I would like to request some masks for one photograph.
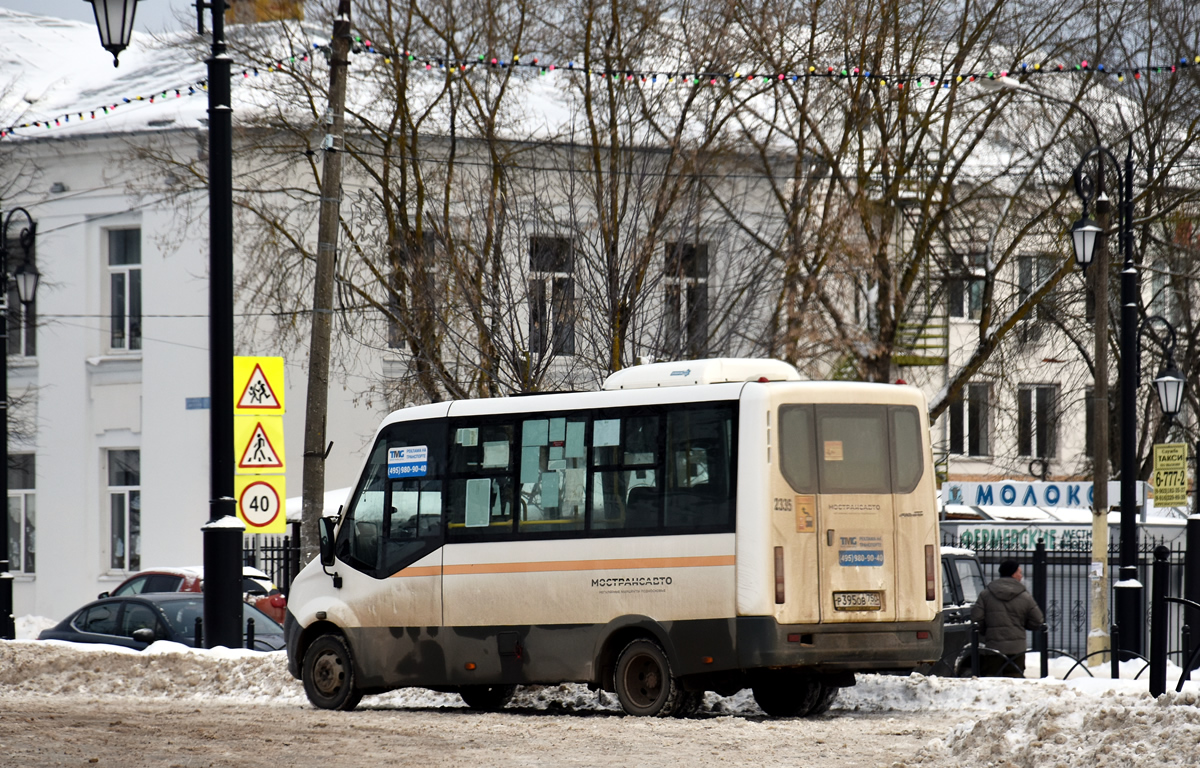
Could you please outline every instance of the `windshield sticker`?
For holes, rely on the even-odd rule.
[[[839,440],[826,440],[824,443],[824,460],[830,462],[839,462],[844,460],[843,449],[843,442]]]
[[[843,567],[858,567],[862,566],[879,567],[884,565],[884,559],[883,540],[881,536],[873,535],[851,536],[838,536],[839,550],[838,564]]]
[[[422,477],[428,474],[428,446],[411,446],[399,448],[388,448],[387,478],[405,478]]]

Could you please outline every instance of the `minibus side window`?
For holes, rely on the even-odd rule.
[[[452,540],[491,538],[511,535],[513,531],[514,484],[513,479],[514,457],[514,428],[511,423],[461,419],[451,424],[450,468],[451,476],[447,484],[448,537]]]
[[[586,441],[587,418],[580,416],[529,418],[520,424],[521,442],[519,464],[519,529],[521,533],[554,534],[584,530],[588,447]]]
[[[729,408],[673,409],[667,416],[666,453],[665,527],[670,528],[709,528],[728,524],[733,511],[731,444],[732,436],[732,412]]]
[[[659,527],[662,505],[657,469],[659,449],[659,416],[641,415],[618,417],[606,415],[593,421],[593,489],[591,509],[591,530],[651,530]]]

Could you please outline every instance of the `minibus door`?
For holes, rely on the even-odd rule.
[[[894,621],[896,615],[895,530],[886,405],[816,405],[817,459],[820,490],[817,503],[818,550],[821,622]]]

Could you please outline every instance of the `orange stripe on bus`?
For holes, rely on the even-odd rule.
[[[735,565],[736,560],[734,555],[659,558],[590,560],[453,565],[440,568],[436,567],[406,568],[393,576],[398,577],[438,575],[468,575],[551,572],[627,569],[699,567],[728,566]]]

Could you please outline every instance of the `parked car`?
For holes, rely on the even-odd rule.
[[[970,610],[985,586],[981,564],[973,550],[950,547],[941,547],[943,573],[943,635],[944,641],[942,658],[927,672],[935,675],[954,676],[959,668],[958,663],[970,641],[971,622]]]
[[[142,650],[155,641],[164,640],[196,647],[196,619],[204,616],[204,596],[200,594],[178,593],[152,593],[101,598],[85,605],[54,626],[39,633],[39,640],[59,640],[83,643],[101,643]],[[249,603],[242,605],[243,645],[247,634],[248,619],[254,619],[254,650],[271,651],[285,649],[283,627]]]
[[[98,597],[134,595],[152,593],[181,592],[203,592],[203,566],[177,567],[154,568],[141,571],[129,577],[110,592],[103,592]],[[265,613],[278,623],[282,623],[286,613],[286,598],[265,573],[255,567],[245,566],[243,570],[243,594],[246,601]]]

